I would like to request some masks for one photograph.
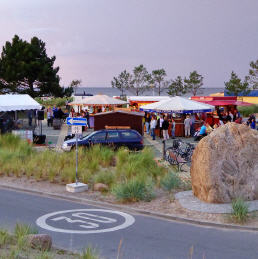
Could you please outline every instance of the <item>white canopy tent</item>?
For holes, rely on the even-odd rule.
[[[96,95],[88,97],[87,97],[78,101],[71,102],[69,105],[73,105],[88,106],[113,106],[120,105],[128,103],[122,100],[110,97],[106,95],[104,95],[98,94],[100,95]]]
[[[179,96],[175,96],[163,101],[153,103],[141,106],[140,109],[142,111],[152,112],[173,113],[177,113],[181,114],[188,113],[207,112],[211,112],[215,109],[214,106],[187,99]]]
[[[41,109],[41,105],[28,95],[27,94],[15,95],[5,94],[7,95],[0,95],[0,112],[16,111],[25,110],[37,110]]]

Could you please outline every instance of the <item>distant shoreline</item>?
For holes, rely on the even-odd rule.
[[[101,94],[105,94],[111,96],[119,96],[121,95],[121,91],[118,90],[118,89],[110,87],[78,87],[75,92],[77,94],[94,94],[92,95]],[[196,95],[203,96],[207,96],[213,93],[224,92],[224,88],[202,88],[202,91]],[[157,90],[153,92],[153,90],[148,90],[141,94],[139,95],[142,96],[151,96],[155,95],[156,96],[158,95]],[[125,91],[125,95],[130,96],[134,95],[136,94],[132,91],[127,91],[129,90]],[[161,94],[161,96],[167,96],[169,95],[165,92],[167,91],[165,89]],[[182,96],[188,97],[192,96],[191,92],[186,94]]]

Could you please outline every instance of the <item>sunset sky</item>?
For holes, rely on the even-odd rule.
[[[224,82],[229,79],[232,69],[242,78],[248,73],[250,61],[258,59],[258,0],[72,0],[0,0],[0,26],[1,30],[0,41],[1,50],[6,41],[11,41],[15,34],[28,41],[35,35],[46,43],[47,52],[49,56],[55,55],[57,59],[55,65],[60,67],[61,84],[66,86],[74,79],[82,79],[82,86],[92,87],[97,86],[101,87],[110,86],[110,81],[124,69],[131,71],[136,66],[143,63],[149,71],[159,68],[164,68],[167,72],[169,78],[174,78],[179,75],[188,76],[191,71],[196,70],[204,76],[204,87],[224,87]]]

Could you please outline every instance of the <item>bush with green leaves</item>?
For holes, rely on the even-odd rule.
[[[42,100],[41,98],[37,97],[34,99],[42,105],[46,107],[51,106],[52,108],[55,104],[57,107],[61,106],[65,106],[67,101],[72,101],[73,99],[73,97],[69,97],[57,98],[53,98],[46,100]]]
[[[243,117],[249,117],[251,114],[258,113],[258,105],[254,105],[250,106],[243,106],[238,107],[238,109],[240,113]]]
[[[165,190],[170,192],[175,189],[180,188],[182,185],[182,181],[178,175],[178,174],[171,171],[170,171],[162,178],[161,183],[161,187]]]
[[[118,184],[114,186],[112,192],[115,196],[117,200],[124,202],[134,202],[143,200],[144,201],[150,201],[155,197],[153,188],[154,186],[152,181],[150,178],[146,180],[143,179],[139,177],[135,178],[133,178],[123,183],[123,182]]]
[[[234,220],[238,223],[244,223],[248,218],[248,205],[240,198],[238,198],[232,201],[232,216]]]

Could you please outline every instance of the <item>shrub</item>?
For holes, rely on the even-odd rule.
[[[247,117],[248,117],[252,114],[254,113],[258,113],[258,105],[251,105],[253,106],[238,107],[239,111],[242,115],[242,116]]]
[[[153,183],[152,180],[148,179],[147,181],[143,181],[142,179],[138,178],[133,178],[127,182],[118,184],[113,188],[112,192],[116,197],[119,200],[123,202],[134,202],[142,200],[147,201],[151,201],[154,197],[153,187]]]
[[[173,172],[170,172],[165,175],[165,176],[161,181],[161,185],[163,189],[170,192],[174,189],[179,188],[181,185],[182,187],[182,182],[178,175],[177,174]]]
[[[240,198],[238,198],[232,201],[232,216],[235,220],[235,221],[239,223],[243,223],[247,220],[248,216],[248,207],[246,203]]]

